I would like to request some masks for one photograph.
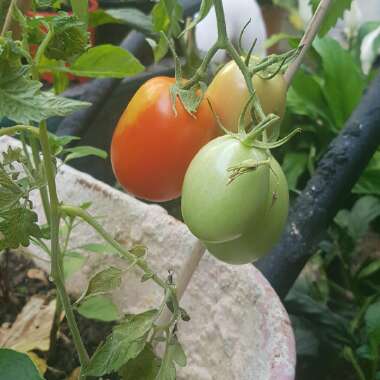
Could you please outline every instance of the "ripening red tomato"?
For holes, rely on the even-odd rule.
[[[191,161],[200,148],[218,135],[218,129],[209,105],[204,98],[194,116],[187,112],[179,99],[176,100],[176,114],[174,113],[170,94],[170,88],[175,82],[175,78],[163,77],[155,77],[142,85],[132,98],[116,126],[111,145],[111,160],[115,176],[121,185],[129,192],[140,198],[158,202],[174,199],[180,196],[183,180],[187,169]]]

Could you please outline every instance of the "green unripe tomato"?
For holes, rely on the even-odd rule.
[[[267,199],[266,210],[262,218],[261,223],[257,224],[248,225],[246,230],[242,236],[230,241],[222,243],[204,243],[209,252],[217,258],[225,262],[232,264],[243,264],[253,262],[266,254],[278,241],[284,228],[287,219],[289,202],[288,187],[285,176],[278,162],[272,156],[271,161],[270,186],[269,193]]]
[[[216,138],[205,145],[197,154],[192,161],[186,173],[182,190],[182,214],[185,222],[193,234],[203,242],[216,243],[226,242],[241,237],[249,228],[253,229],[258,228],[266,213],[268,196],[270,184],[270,165],[263,165],[238,177],[229,184],[229,168],[246,160],[264,161],[268,159],[268,154],[265,150],[248,147],[235,138],[229,135]]]

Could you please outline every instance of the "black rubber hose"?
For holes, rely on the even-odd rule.
[[[278,245],[266,256],[256,263],[256,267],[264,274],[281,298],[285,297],[309,258],[315,253],[316,249],[345,198],[349,195],[352,189],[380,144],[380,74],[378,74],[358,106],[339,135],[331,142],[326,153],[319,163],[315,173],[309,181],[307,185],[295,202],[290,212],[286,228]]]

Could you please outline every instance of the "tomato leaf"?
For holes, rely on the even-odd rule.
[[[340,46],[338,42],[328,37],[314,41],[313,46],[322,59],[322,63],[324,75],[323,93],[329,107],[333,116],[335,125],[340,129],[351,115],[361,98],[365,87],[365,80],[360,68],[355,61],[351,54]]]
[[[75,16],[59,15],[54,17],[48,22],[53,33],[52,37],[48,43],[45,51],[45,55],[48,59],[52,59],[70,61],[83,53],[88,45],[88,34],[84,23],[80,19]],[[81,2],[85,4],[82,0]]]
[[[112,333],[107,338],[104,344],[98,348],[90,360],[89,364],[83,368],[83,373],[87,376],[101,376],[120,369],[125,364],[130,360],[136,358],[143,350],[146,344],[146,339],[152,327],[157,314],[157,310],[149,310],[143,313],[131,316],[113,329]]]
[[[97,320],[108,322],[115,321],[119,319],[119,313],[116,307],[110,298],[103,296],[99,295],[86,299],[77,309],[78,313],[87,318]]]
[[[66,152],[70,152],[66,156],[64,160],[65,163],[72,160],[89,156],[95,156],[100,158],[105,159],[107,158],[107,154],[104,150],[90,146],[77,146],[79,147],[67,148],[63,151]]]
[[[38,370],[31,359],[26,354],[22,353],[9,349],[0,348],[0,380],[10,380],[12,379],[17,380],[43,380]]]
[[[329,9],[323,22],[319,32],[319,36],[322,37],[326,35],[332,27],[334,27],[339,19],[343,17],[344,11],[350,9],[353,0],[335,0],[333,5],[331,5]],[[313,12],[315,12],[321,0],[309,0],[312,6]]]
[[[119,374],[123,380],[155,380],[159,370],[161,363],[161,359],[155,355],[151,346],[148,343],[141,352],[136,358],[131,360],[125,365],[120,369]]]
[[[114,267],[109,267],[96,273],[90,280],[86,290],[76,302],[78,305],[86,299],[90,297],[101,295],[105,294],[118,287],[121,285],[122,270],[118,268]]]
[[[26,124],[32,121],[39,122],[53,116],[64,116],[90,105],[90,103],[73,100],[64,97],[56,96],[49,92],[39,91],[42,86],[40,82],[25,78],[25,68],[13,68],[2,73],[0,69],[0,118],[5,117],[16,122]]]
[[[138,74],[144,70],[144,66],[129,52],[119,47],[106,44],[91,48],[84,53],[74,62],[70,68],[56,68],[59,70],[70,72],[76,75],[90,77],[110,77],[121,78]]]
[[[38,219],[37,213],[27,208],[16,207],[1,213],[0,214],[0,250],[7,248],[17,248],[21,245],[25,246],[29,245],[31,236],[38,238],[44,236],[40,228],[36,223]]]

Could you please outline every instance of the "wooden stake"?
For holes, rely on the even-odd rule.
[[[319,5],[315,13],[310,21],[303,37],[299,45],[303,47],[295,60],[290,64],[284,76],[286,82],[289,88],[291,83],[294,76],[302,63],[305,56],[318,32],[327,14],[328,10],[332,3],[332,0],[322,0]]]
[[[176,287],[176,292],[178,301],[180,301],[184,293],[187,288],[196,269],[206,250],[202,243],[198,240],[195,245],[191,254],[187,259],[184,264],[177,278]],[[169,308],[165,308],[160,317],[156,325],[163,325],[169,322],[171,315]]]

